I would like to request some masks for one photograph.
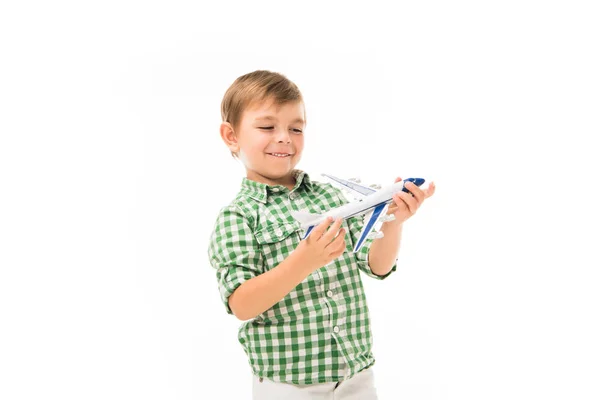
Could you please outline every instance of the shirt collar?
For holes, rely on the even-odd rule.
[[[301,186],[305,186],[309,190],[311,190],[313,185],[307,173],[301,170],[294,170],[293,173],[297,182],[291,191],[286,187],[282,185],[269,185],[251,180],[245,177],[243,178],[240,192],[254,199],[266,204],[268,196],[279,193],[291,192],[299,190]]]

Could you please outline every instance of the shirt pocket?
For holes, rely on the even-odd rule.
[[[255,237],[260,247],[267,270],[272,269],[288,257],[290,253],[294,250],[300,241],[300,231],[297,224],[289,223],[269,223],[259,230],[255,232]]]
[[[267,310],[260,317],[266,323],[281,323],[300,319],[305,321],[314,320],[317,314],[316,310],[322,307],[316,293],[320,284],[320,272],[315,271],[310,274],[282,299]],[[255,232],[256,239],[260,246],[265,264],[265,272],[277,266],[286,259],[301,241],[301,231],[298,226],[291,223],[270,223],[260,230]]]

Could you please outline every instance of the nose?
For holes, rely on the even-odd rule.
[[[275,136],[275,140],[279,143],[291,143],[291,139],[290,135],[288,131],[284,129],[278,129],[276,132]]]

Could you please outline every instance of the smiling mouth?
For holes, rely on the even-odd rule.
[[[268,154],[275,157],[282,158],[290,157],[291,155],[292,154],[284,153],[266,153]]]

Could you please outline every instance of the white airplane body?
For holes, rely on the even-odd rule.
[[[292,216],[301,224],[301,227],[305,232],[303,239],[307,238],[310,234],[315,226],[321,223],[328,217],[347,219],[356,216],[367,214],[364,226],[354,247],[353,252],[358,252],[368,237],[380,238],[383,237],[383,233],[379,231],[382,223],[393,219],[395,217],[386,215],[389,204],[393,202],[393,195],[398,192],[403,191],[407,192],[404,186],[405,181],[410,181],[420,186],[426,181],[421,178],[409,178],[378,190],[360,185],[357,183],[333,177],[329,175],[323,174],[325,176],[333,180],[363,197],[357,201],[354,201],[328,211],[322,214],[314,214],[302,211],[292,212]]]

